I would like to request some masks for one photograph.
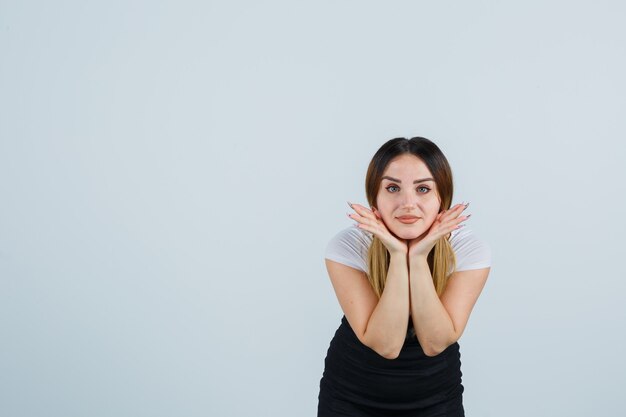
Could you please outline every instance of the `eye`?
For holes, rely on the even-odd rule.
[[[391,186],[386,187],[387,190],[391,192],[390,189],[391,188],[400,188],[394,185],[389,185]]]
[[[417,192],[424,194],[428,193],[431,189],[430,188],[425,186],[420,186],[422,187],[418,187],[417,190],[426,190],[421,192],[419,191]],[[386,189],[390,192],[395,192],[390,190],[392,188],[398,188],[399,190],[399,187],[395,185],[391,185],[384,188]]]

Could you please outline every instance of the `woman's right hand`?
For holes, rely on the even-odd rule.
[[[390,253],[391,254],[397,253],[406,255],[408,252],[408,247],[405,241],[397,238],[390,233],[383,221],[382,218],[371,210],[359,204],[347,202],[356,213],[348,213],[348,217],[358,222],[356,225],[359,229],[367,231],[378,237]]]

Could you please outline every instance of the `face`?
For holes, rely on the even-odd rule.
[[[387,166],[384,172],[382,181],[377,195],[376,206],[373,211],[381,219],[392,234],[401,239],[416,239],[425,236],[439,212],[440,200],[432,174],[422,160],[411,154],[403,154],[393,159]],[[399,218],[403,216],[416,216],[417,220],[410,222],[402,222]]]

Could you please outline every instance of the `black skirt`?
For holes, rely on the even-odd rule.
[[[464,411],[462,401],[463,388],[459,346],[457,342],[451,345],[438,355],[431,357],[425,355],[415,335],[410,317],[405,342],[397,359],[386,359],[359,341],[344,315],[328,349],[318,398],[318,417],[348,416],[361,417],[387,417],[391,416],[404,417],[464,417]]]

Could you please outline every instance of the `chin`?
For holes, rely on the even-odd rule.
[[[403,230],[393,230],[392,232],[397,238],[406,240],[410,240],[415,239],[421,236],[425,232],[421,230],[416,230],[414,231],[407,228]]]

